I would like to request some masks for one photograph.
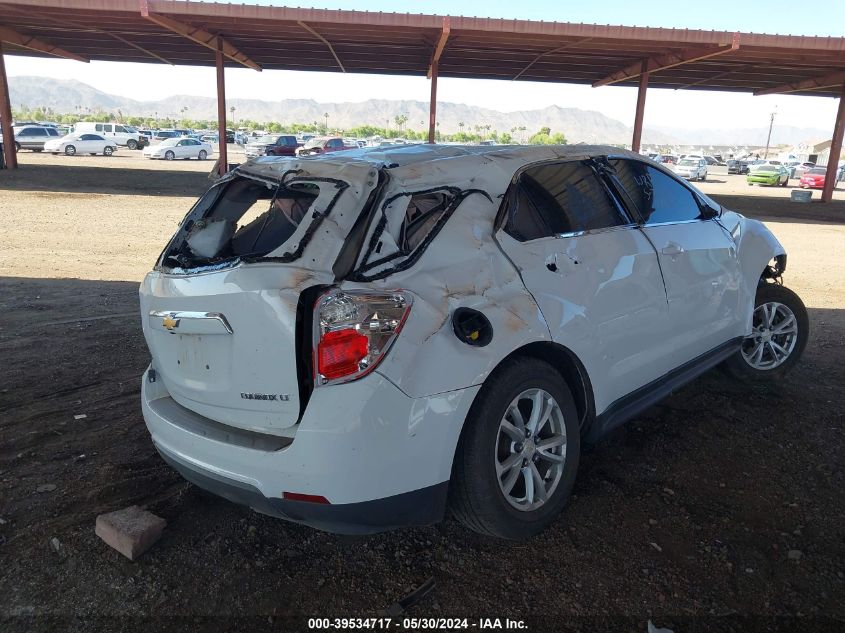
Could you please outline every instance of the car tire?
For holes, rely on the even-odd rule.
[[[778,283],[770,282],[761,282],[757,289],[753,322],[753,333],[744,339],[741,349],[723,363],[723,368],[735,378],[753,381],[769,381],[779,379],[797,363],[806,346],[809,332],[809,321],[806,307],[796,293]],[[775,345],[788,351],[785,355],[775,349]],[[755,353],[759,347],[762,351],[758,360]]]
[[[174,160],[175,156],[174,152],[172,151],[167,151],[164,156],[165,159],[168,160]]]
[[[788,186],[789,182],[789,178],[788,178],[784,180],[784,182],[780,185],[784,188]]]
[[[36,153],[40,153],[44,150],[35,148],[32,151]]]
[[[103,152],[104,156],[111,156],[113,153],[113,148],[110,146],[105,146]]]
[[[133,139],[129,139],[127,143],[127,148],[130,150],[134,150],[138,149],[138,142]]]
[[[74,156],[76,153],[76,149],[74,145],[67,145],[64,151],[65,155],[70,156]]]
[[[579,420],[573,398],[562,376],[547,362],[533,358],[516,358],[505,363],[488,378],[475,400],[467,417],[455,457],[449,495],[449,505],[453,516],[469,528],[481,534],[512,540],[521,540],[531,537],[549,525],[568,502],[577,472],[580,450]],[[536,434],[522,438],[523,429],[531,429],[534,410],[549,412]],[[545,442],[546,450],[536,449],[534,442]],[[542,402],[538,410],[535,405],[538,399]],[[510,467],[504,466],[510,460]]]
[[[204,150],[200,150],[198,157],[199,160],[205,160],[207,157],[207,152]]]
[[[16,141],[15,144],[15,151],[16,153],[20,151],[21,150],[21,146],[19,142]]]
[[[702,175],[700,179],[701,182],[705,182],[707,177],[707,175],[706,173]]]

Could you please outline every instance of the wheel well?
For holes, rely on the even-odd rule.
[[[514,351],[502,360],[501,364],[514,357],[533,357],[547,362],[560,372],[573,396],[578,414],[582,436],[587,432],[595,417],[595,408],[593,392],[590,380],[586,370],[581,362],[573,352],[565,347],[556,343],[545,341],[528,344]]]

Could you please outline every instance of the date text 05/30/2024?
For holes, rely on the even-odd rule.
[[[473,630],[528,630],[528,626],[523,620],[506,618],[443,618],[407,617],[401,618],[380,617],[376,618],[309,618],[308,623],[309,630],[385,630],[414,631],[423,630],[446,631]]]

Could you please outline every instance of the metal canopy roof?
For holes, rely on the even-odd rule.
[[[266,69],[414,75],[425,76],[439,51],[439,76],[607,85],[635,85],[644,67],[650,71],[649,87],[838,96],[845,81],[845,38],[795,36],[441,16],[274,7],[165,0],[32,0],[14,3],[0,0],[0,36],[7,54],[68,57],[94,60],[214,66],[217,37],[222,36],[227,65]]]

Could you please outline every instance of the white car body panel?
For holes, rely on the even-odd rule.
[[[86,133],[78,135],[69,135],[49,141],[44,145],[44,151],[55,153],[64,153],[68,145],[73,145],[78,154],[96,153],[100,154],[104,153],[106,147],[112,147],[115,151],[117,148],[115,142],[107,139],[97,140],[84,140],[80,137],[94,135]]]
[[[266,157],[247,162],[238,173],[275,187],[281,177],[322,185],[306,217],[313,219],[329,209],[314,232],[304,218],[286,242],[257,261],[228,261],[191,268],[161,267],[147,275],[140,289],[143,329],[154,360],[143,382],[142,409],[156,447],[183,472],[226,484],[222,495],[242,499],[231,486],[254,489],[283,516],[323,527],[322,519],[308,520],[281,497],[287,492],[325,497],[333,510],[436,488],[444,495],[464,421],[485,380],[506,358],[530,345],[559,346],[574,354],[591,381],[589,411],[599,415],[626,396],[701,355],[750,332],[755,289],[765,266],[784,249],[762,224],[726,211],[717,219],[642,227],[635,225],[521,242],[494,226],[502,198],[519,168],[547,159],[584,160],[599,150],[591,147],[469,148],[450,146],[407,146],[346,151],[308,159]],[[301,387],[298,319],[314,306],[300,304],[302,294],[330,289],[405,292],[413,297],[412,307],[388,353],[370,374],[351,382]],[[400,227],[411,194],[447,187],[460,191],[461,202],[420,256],[403,270],[399,249]],[[471,347],[455,337],[451,316],[458,307],[474,308],[489,318],[494,334],[489,346]],[[339,248],[359,226],[362,245],[348,277],[335,279]],[[358,224],[359,214],[378,185],[380,172],[387,177],[366,224]],[[365,257],[377,245],[379,260],[363,273]],[[213,197],[208,193],[187,217],[203,212]],[[258,443],[289,441],[282,449],[262,450]],[[243,397],[252,393],[286,396],[269,400]],[[635,155],[603,147],[602,152],[629,158]],[[347,188],[328,185],[341,180]],[[294,249],[300,255],[284,261]],[[220,182],[225,187],[237,174]]]
[[[207,157],[211,156],[213,152],[212,145],[191,139],[173,139],[177,144],[171,145],[166,142],[167,141],[146,147],[143,151],[143,157],[164,159],[168,151],[173,153],[174,159],[198,158],[200,151],[204,151]],[[185,143],[185,141],[190,141],[190,143]]]

